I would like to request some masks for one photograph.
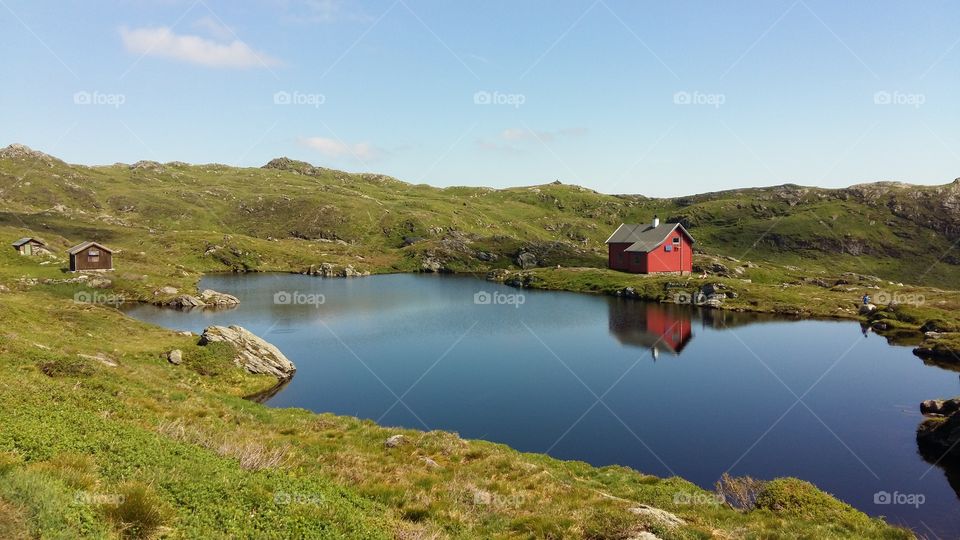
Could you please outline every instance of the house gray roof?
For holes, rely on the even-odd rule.
[[[655,227],[650,224],[621,224],[607,240],[606,243],[632,243],[625,251],[630,252],[649,252],[661,245],[675,229],[679,228],[690,241],[694,242],[693,238],[680,223],[662,223]]]
[[[75,255],[88,248],[95,246],[108,253],[112,253],[114,251],[96,242],[89,241],[80,244],[71,248],[67,252],[71,255]]]
[[[33,237],[25,237],[20,239],[13,243],[13,247],[19,247],[30,242],[35,242],[41,245],[47,245],[43,241]]]

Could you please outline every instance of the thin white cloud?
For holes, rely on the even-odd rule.
[[[220,42],[194,35],[178,34],[168,27],[150,27],[130,29],[123,27],[120,32],[124,46],[129,53],[173,59],[204,66],[222,68],[248,68],[267,67],[279,65],[280,61],[261,52],[256,51],[242,41],[235,39],[228,42]]]
[[[212,16],[204,16],[194,22],[192,27],[202,31],[213,37],[222,41],[227,41],[232,39],[236,39],[236,35],[232,28],[231,28]]]
[[[524,153],[525,147],[531,143],[547,143],[566,138],[580,137],[587,133],[589,129],[582,127],[573,127],[571,128],[564,128],[552,131],[540,131],[523,128],[511,128],[505,129],[499,133],[495,140],[479,139],[475,141],[477,147],[486,151],[492,151],[509,154],[519,154]]]
[[[326,157],[335,159],[342,158],[353,158],[363,161],[368,161],[376,159],[385,155],[383,150],[365,142],[351,144],[335,139],[323,137],[309,137],[301,139],[301,144],[309,148],[317,151]]]

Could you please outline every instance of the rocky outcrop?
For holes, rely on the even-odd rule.
[[[433,273],[438,273],[447,271],[445,263],[435,257],[427,256],[422,260],[420,269],[422,272]]]
[[[917,441],[919,449],[926,459],[934,462],[949,461],[960,464],[960,414],[955,413],[947,417],[940,417],[927,419],[917,428]]]
[[[318,265],[312,265],[300,273],[300,274],[324,277],[361,277],[370,275],[370,271],[361,271],[357,270],[351,265],[340,268],[330,263],[322,263]]]
[[[205,289],[200,294],[200,300],[207,306],[223,307],[239,305],[240,302],[238,298],[232,295],[215,291],[211,289]]]
[[[325,173],[334,172],[330,169],[315,166],[307,162],[295,160],[285,157],[280,157],[271,160],[261,168],[265,169],[272,169],[281,170],[308,176],[319,176]]]
[[[218,342],[230,343],[238,351],[233,363],[251,373],[272,375],[281,380],[291,379],[297,368],[278,348],[240,326],[233,325],[228,327],[220,326],[211,326],[205,329],[198,344],[203,345]]]
[[[180,309],[190,309],[205,306],[204,302],[192,295],[180,295],[168,301],[164,305]]]
[[[956,364],[958,361],[958,341],[960,341],[960,334],[952,332],[948,333],[934,332],[925,332],[923,341],[917,347],[913,349],[913,353],[921,358],[939,361],[950,364]]]
[[[537,256],[530,252],[522,252],[517,255],[515,263],[522,269],[528,269],[536,267],[538,263]]]
[[[234,307],[240,304],[240,300],[235,296],[215,291],[211,289],[205,289],[200,293],[199,297],[185,294],[177,296],[167,301],[163,301],[162,305],[182,309],[207,308],[221,308]],[[171,287],[166,287],[157,291],[157,294],[162,293],[164,289],[177,291]]]
[[[930,416],[934,415],[939,416],[949,416],[960,410],[960,397],[956,398],[943,400],[927,400],[922,402],[920,406],[921,412],[922,414]]]
[[[54,164],[67,165],[62,161],[42,152],[34,150],[24,145],[15,143],[0,150],[0,159],[29,159],[38,161],[52,167]]]

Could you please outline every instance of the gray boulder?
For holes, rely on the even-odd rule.
[[[200,300],[205,304],[209,306],[226,307],[239,305],[240,302],[238,298],[232,295],[215,291],[211,289],[205,289],[200,294]]]
[[[199,345],[205,345],[215,342],[225,342],[234,346],[237,351],[237,355],[234,359],[234,363],[251,373],[272,375],[281,380],[286,380],[291,378],[296,370],[294,365],[278,348],[240,326],[233,325],[228,327],[220,326],[211,326],[205,329],[199,341]]]
[[[536,256],[532,253],[528,252],[522,252],[517,255],[516,262],[517,266],[523,269],[527,269],[536,267],[538,263]]]
[[[182,362],[182,350],[171,350],[167,355],[167,359],[169,363],[176,365],[180,365]]]
[[[187,309],[204,306],[206,304],[197,297],[189,295],[180,295],[167,302],[166,305],[177,308],[183,308]]]
[[[397,434],[399,435],[394,435],[389,437],[385,440],[384,445],[387,448],[394,448],[399,446],[405,442],[405,439],[403,435]]]

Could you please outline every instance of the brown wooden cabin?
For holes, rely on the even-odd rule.
[[[94,270],[113,270],[112,255],[114,251],[98,243],[90,241],[80,244],[68,250],[70,262],[70,272]]]
[[[28,256],[42,254],[47,252],[46,245],[42,240],[32,237],[26,237],[18,240],[11,245],[17,250],[20,255]]]

